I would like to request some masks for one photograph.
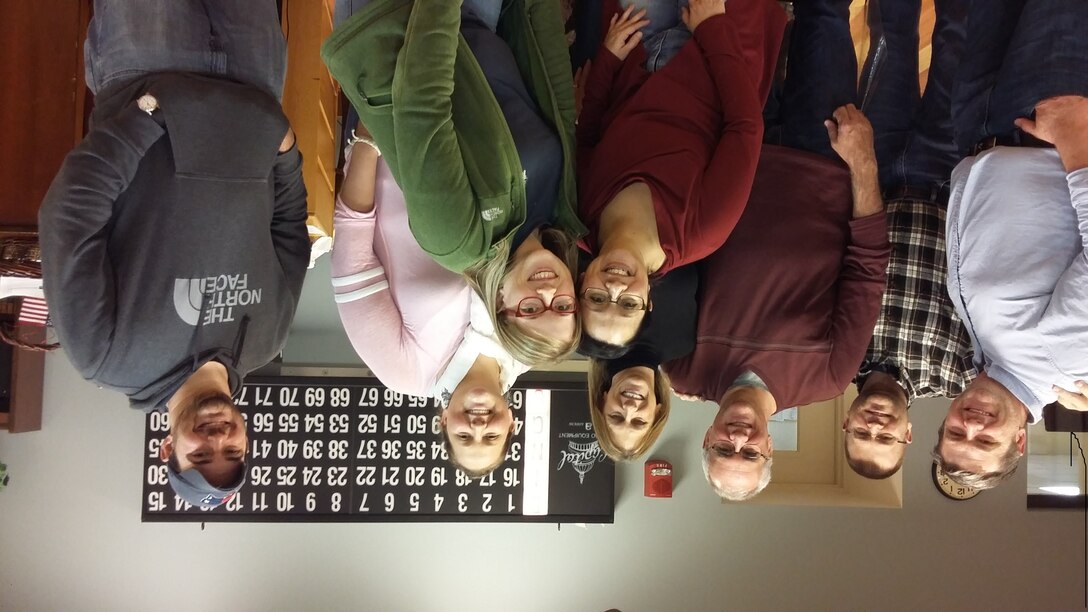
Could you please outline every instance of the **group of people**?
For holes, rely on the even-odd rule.
[[[574,71],[557,0],[371,0],[332,33],[321,53],[354,109],[335,214],[331,282],[344,328],[363,362],[393,391],[439,398],[441,434],[452,462],[470,477],[485,476],[505,460],[515,425],[506,394],[522,372],[581,353],[589,359],[589,413],[601,449],[618,462],[643,457],[666,428],[673,394],[720,405],[701,443],[706,480],[720,497],[738,502],[759,494],[771,479],[773,448],[767,421],[780,410],[838,397],[852,381],[859,390],[842,426],[847,463],[865,478],[887,478],[898,471],[912,437],[907,408],[919,397],[954,397],[933,457],[951,479],[978,488],[993,487],[1012,473],[1025,449],[1026,428],[1051,403],[1088,411],[1088,20],[1083,0],[937,0],[932,63],[923,96],[918,83],[919,0],[868,0],[871,47],[859,79],[847,0],[796,0],[791,15],[776,0],[605,0],[599,51]],[[283,111],[284,46],[274,1],[200,0],[172,3],[96,1],[86,48],[87,84],[97,96],[90,134],[66,160],[42,207],[40,221],[45,285],[58,337],[83,377],[127,393],[134,408],[169,411],[171,430],[160,451],[177,495],[204,508],[221,504],[245,481],[246,424],[231,399],[247,373],[273,359],[285,342],[309,258],[301,158]]]

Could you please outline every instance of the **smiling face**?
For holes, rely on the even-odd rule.
[[[714,487],[733,491],[751,491],[758,488],[763,475],[764,466],[773,452],[773,442],[769,433],[768,413],[773,412],[773,406],[769,408],[767,402],[774,402],[766,391],[750,387],[734,387],[728,391],[721,401],[719,411],[704,437],[703,448],[709,451],[707,475]]]
[[[864,388],[862,394],[851,404],[843,424],[845,453],[851,466],[857,472],[872,478],[883,477],[897,471],[903,459],[907,446],[912,440],[912,427],[909,420],[905,393],[892,389],[867,392]]]
[[[1003,471],[1003,461],[1010,452],[1023,454],[1026,442],[1027,408],[1002,385],[982,373],[962,394],[953,401],[942,427],[942,434],[936,450],[946,464],[977,474],[998,472]]]
[[[647,267],[637,257],[625,250],[616,249],[608,251],[603,251],[589,265],[582,277],[579,289],[580,303],[584,329],[592,338],[618,346],[627,345],[637,334],[647,310],[638,306],[644,304],[651,308],[649,275]],[[590,299],[585,296],[587,289],[600,291],[608,299]]]
[[[632,452],[639,448],[655,423],[659,406],[655,392],[655,372],[652,368],[639,366],[624,369],[613,376],[610,389],[605,395],[603,404],[601,408],[609,435],[614,445],[623,451]]]
[[[576,326],[574,310],[567,305],[576,305],[575,290],[573,275],[560,258],[544,247],[525,251],[519,251],[503,279],[499,297],[499,307],[507,312],[501,315],[518,327],[544,337],[563,342],[573,342]],[[518,317],[511,313],[519,310],[519,304],[530,298],[540,299],[545,307],[550,305],[552,310],[521,307],[522,316]],[[570,296],[566,298],[555,299],[560,296]]]
[[[506,454],[507,440],[512,433],[514,422],[508,403],[501,393],[482,385],[459,385],[454,391],[448,407],[442,411],[440,422],[448,439],[449,449],[457,465],[472,473],[488,471],[502,462]]]
[[[175,455],[180,473],[195,467],[212,486],[223,487],[234,483],[243,464],[248,442],[244,418],[229,396],[218,394],[199,400],[179,409],[171,428],[171,433],[164,439],[160,448],[160,458],[164,461]]]

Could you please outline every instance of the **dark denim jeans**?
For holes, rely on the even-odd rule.
[[[1059,95],[1088,96],[1088,2],[1081,0],[976,0],[968,20],[967,47],[970,51],[964,58],[953,93],[953,112],[956,141],[962,152],[968,153],[975,144],[990,136],[1007,134],[1015,130],[1013,122],[1016,118],[1030,116],[1037,102]]]
[[[795,18],[790,36],[786,79],[780,91],[773,91],[764,113],[765,127],[765,142],[803,150],[838,159],[831,146],[824,122],[840,106],[857,101],[857,65],[849,24],[849,0],[806,0],[794,4]]]
[[[936,21],[933,38],[932,61],[924,96],[920,96],[918,73],[918,25],[922,0],[871,0],[869,19],[871,35],[870,53],[862,73],[863,110],[873,124],[881,184],[886,192],[902,187],[937,190],[950,180],[951,172],[962,156],[953,136],[952,115],[952,92],[964,50],[967,17],[973,0],[936,0]],[[975,3],[988,4],[986,0]]]
[[[142,74],[169,71],[193,72],[221,76],[254,85],[281,99],[286,71],[286,48],[275,0],[95,0],[93,18],[89,26],[85,48],[86,82],[91,91],[96,93],[115,81],[126,81]]]
[[[645,69],[652,72],[664,67],[693,36],[682,20],[682,9],[688,5],[688,0],[620,0],[620,10],[633,6],[636,11],[646,9],[645,18],[651,22],[643,30],[643,46],[646,52]]]

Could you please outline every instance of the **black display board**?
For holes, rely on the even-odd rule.
[[[512,389],[515,436],[504,464],[484,479],[472,481],[449,463],[438,432],[438,400],[396,394],[371,378],[272,377],[247,379],[237,403],[248,421],[249,440],[246,483],[240,492],[219,508],[206,512],[177,499],[166,480],[166,465],[158,459],[159,443],[169,430],[166,412],[147,415],[142,518],[146,521],[263,521],[267,522],[476,521],[579,522],[612,523],[614,507],[614,465],[600,450],[590,425],[584,383],[528,383]]]

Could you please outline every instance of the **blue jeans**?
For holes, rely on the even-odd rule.
[[[952,91],[964,52],[967,19],[973,0],[936,0],[936,19],[932,47],[932,61],[924,96],[920,95],[918,75],[918,24],[922,0],[871,0],[869,17],[871,37],[870,53],[862,72],[863,110],[873,124],[881,185],[886,192],[903,187],[932,190],[935,195],[950,180],[951,172],[962,156],[953,136],[952,113]]]
[[[1060,95],[1088,96],[1088,36],[1084,33],[1088,19],[1088,2],[1080,0],[979,0],[974,3],[968,21],[966,43],[971,52],[964,56],[953,93],[953,114],[956,141],[962,153],[969,153],[972,147],[989,136],[1008,134],[1015,130],[1013,122],[1016,118],[1030,116],[1037,102]]]
[[[691,38],[691,33],[683,22],[681,10],[688,5],[688,0],[619,0],[622,10],[634,5],[636,12],[644,8],[647,12],[645,18],[651,22],[643,30],[643,45],[646,52],[645,69],[652,72],[663,68]]]
[[[857,89],[857,63],[849,26],[849,0],[806,0],[794,3],[795,17],[790,36],[786,79],[780,90],[773,91],[764,113],[765,127],[765,142],[803,150],[838,159],[832,148],[824,123],[838,107],[856,101]]]
[[[93,93],[97,93],[111,84],[127,81],[146,73],[177,71],[215,75],[254,85],[281,99],[286,71],[286,44],[282,34],[276,0],[95,0],[93,18],[89,26],[85,47],[86,83]]]

